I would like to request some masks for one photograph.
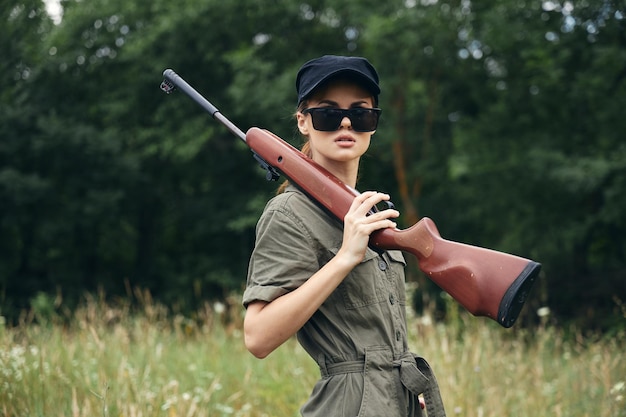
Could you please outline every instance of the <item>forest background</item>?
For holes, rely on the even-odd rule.
[[[135,288],[141,288],[176,312],[189,311],[207,300],[226,300],[243,289],[258,216],[278,185],[268,182],[244,145],[183,94],[165,95],[159,88],[164,68],[173,68],[243,130],[253,125],[267,128],[298,147],[301,142],[294,129],[295,94],[294,75],[304,61],[323,54],[365,55],[379,70],[383,91],[380,98],[383,115],[369,153],[362,163],[359,189],[388,191],[402,214],[400,227],[408,227],[424,216],[433,218],[444,238],[524,256],[542,263],[543,270],[519,321],[530,326],[539,320],[608,332],[625,327],[626,296],[626,8],[623,2],[604,0],[541,1],[535,0],[445,1],[339,1],[107,0],[61,0],[62,15],[51,19],[42,0],[4,1],[0,6],[0,210],[0,314],[13,321],[29,308],[53,312],[76,305],[84,294],[98,291],[110,297],[131,297]],[[407,279],[418,284],[414,307],[442,300],[436,287],[412,263]]]

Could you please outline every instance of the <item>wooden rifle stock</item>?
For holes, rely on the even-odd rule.
[[[442,239],[432,219],[423,218],[409,229],[384,229],[374,232],[370,237],[370,247],[377,251],[400,250],[413,254],[418,260],[420,269],[436,284],[474,315],[490,317],[504,327],[510,327],[514,324],[539,273],[541,264],[513,255]],[[285,141],[268,131],[253,127],[244,133],[224,116],[209,102],[172,70],[167,68],[163,74],[162,90],[170,94],[177,86],[250,147],[256,159],[267,172],[267,179],[277,180],[279,171],[338,220],[343,221],[354,199],[359,193]]]
[[[508,329],[514,324],[526,300],[528,293],[539,273],[541,265],[533,261],[501,252],[446,240],[441,237],[433,221],[428,218],[424,218],[408,229],[384,229],[374,232],[370,238],[370,247],[376,250],[400,250],[413,254],[418,260],[420,269],[436,284],[474,315],[489,317]],[[250,148],[271,166],[276,168],[339,220],[343,220],[358,192],[346,185],[325,169],[317,164],[298,150],[271,132],[253,127],[246,134],[246,142]]]

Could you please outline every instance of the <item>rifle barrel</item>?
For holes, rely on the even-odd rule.
[[[182,91],[195,101],[208,112],[217,120],[229,129],[234,134],[246,144],[246,134],[242,131],[228,119],[211,103],[207,100],[174,71],[171,69],[166,69],[163,73],[164,79]],[[172,90],[169,91],[161,85],[163,90],[169,93]]]

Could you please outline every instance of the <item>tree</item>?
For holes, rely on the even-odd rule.
[[[613,214],[624,209],[626,201],[616,195],[616,187],[623,186],[624,160],[622,137],[624,122],[616,110],[624,107],[624,24],[624,13],[609,1],[598,4],[539,2],[523,5],[501,2],[482,7],[472,4],[467,23],[459,32],[459,57],[472,65],[456,64],[465,71],[464,80],[458,77],[454,87],[465,97],[453,114],[458,120],[453,130],[453,146],[449,161],[456,223],[462,240],[531,257],[544,263],[543,302],[549,304],[559,318],[585,318],[586,327],[599,317],[612,318],[620,316],[619,303],[626,295],[623,277],[626,271],[623,261],[626,249],[619,235],[624,232],[622,221]],[[596,284],[589,289],[592,276]],[[613,323],[598,323],[602,327]]]
[[[0,65],[15,78],[1,81],[0,100],[3,138],[0,149],[0,285],[6,301],[3,311],[24,307],[36,291],[60,292],[67,300],[100,287],[115,296],[135,287],[148,288],[156,297],[178,309],[243,288],[257,217],[278,184],[265,183],[247,148],[183,94],[164,95],[158,88],[164,68],[173,68],[244,131],[252,125],[268,128],[298,147],[300,143],[292,120],[295,109],[294,73],[305,60],[324,54],[366,55],[379,70],[383,87],[381,124],[361,168],[360,188],[389,191],[402,214],[402,227],[410,226],[423,216],[432,217],[446,238],[526,256],[544,263],[544,273],[527,311],[546,302],[560,318],[580,317],[613,319],[619,302],[625,299],[624,195],[626,150],[622,143],[625,65],[624,11],[613,2],[555,2],[387,1],[339,2],[325,0],[272,2],[200,0],[136,2],[118,0],[63,1],[63,20],[56,26],[44,15],[42,3],[23,1],[2,7],[1,41],[8,56]],[[410,274],[428,292],[436,293],[413,264]]]
[[[35,218],[43,217],[46,211],[46,199],[52,191],[50,182],[36,171],[36,145],[31,139],[40,133],[40,127],[33,123],[42,107],[33,99],[33,75],[41,57],[40,45],[51,25],[41,1],[16,1],[3,3],[0,7],[0,44],[4,52],[0,70],[4,76],[0,81],[0,202],[0,235],[0,299],[4,305],[12,297],[17,286],[23,286],[31,291],[37,288],[40,275],[41,252],[37,246],[37,241],[45,235],[45,230],[34,222]],[[20,274],[21,280],[16,283],[15,274]]]

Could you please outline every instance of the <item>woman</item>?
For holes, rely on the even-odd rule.
[[[250,261],[247,287],[242,300],[246,309],[244,329],[246,347],[257,357],[263,358],[295,334],[303,347],[319,365],[322,377],[301,410],[302,416],[421,416],[419,393],[424,395],[429,416],[444,415],[435,380],[425,361],[408,353],[405,308],[404,274],[405,260],[399,251],[377,253],[368,247],[369,235],[376,230],[396,226],[394,219],[400,214],[394,209],[370,212],[376,204],[389,200],[389,195],[376,192],[365,192],[356,197],[342,223],[329,215],[293,185],[289,185],[268,203],[258,223],[255,248]],[[356,189],[360,158],[367,150],[377,127],[380,110],[376,108],[380,91],[377,72],[366,59],[358,57],[324,56],[305,63],[297,74],[298,109],[296,115],[298,129],[307,140],[302,151],[346,184]]]

